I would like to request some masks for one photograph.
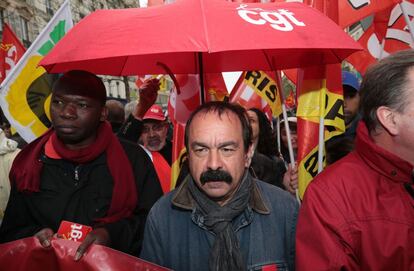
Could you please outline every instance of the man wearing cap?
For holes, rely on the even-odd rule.
[[[169,192],[171,189],[170,185],[171,175],[172,151],[172,145],[171,141],[167,139],[167,136],[169,125],[161,107],[158,105],[154,104],[157,97],[157,92],[159,88],[159,81],[156,79],[152,79],[145,82],[141,88],[139,102],[118,133],[119,136],[134,142],[138,142],[145,147],[152,161],[164,193]]]
[[[328,164],[331,164],[342,158],[352,150],[354,142],[356,135],[357,127],[361,117],[358,111],[359,109],[360,97],[359,93],[360,83],[356,75],[350,72],[346,71],[342,71],[342,81],[344,101],[344,117],[345,121],[346,129],[344,133],[333,137],[326,142],[325,147],[327,155],[329,159]]]
[[[352,73],[347,71],[342,71],[342,80],[344,100],[344,113],[346,129],[344,136],[355,138],[357,125],[360,119],[358,112],[360,97],[358,92],[360,87],[360,84],[356,76]]]

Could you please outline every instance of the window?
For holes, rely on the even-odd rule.
[[[53,15],[53,10],[51,5],[51,1],[49,0],[45,0],[46,13],[49,15]]]
[[[2,9],[0,9],[0,33],[4,32],[3,31],[4,19],[4,10]]]
[[[28,27],[28,21],[25,19],[21,17],[20,18],[21,35],[24,45],[26,46],[30,44],[30,41]]]

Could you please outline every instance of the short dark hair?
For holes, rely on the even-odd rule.
[[[65,91],[75,91],[83,95],[83,96],[92,98],[100,102],[104,107],[106,100],[106,90],[104,85],[101,79],[94,74],[86,71],[80,70],[72,70],[62,74],[56,81],[53,85],[52,92]]]
[[[185,133],[185,145],[188,152],[189,148],[189,142],[188,138],[191,124],[194,118],[197,114],[204,113],[206,114],[211,112],[215,112],[220,117],[225,113],[232,112],[237,116],[240,121],[242,127],[243,139],[243,143],[245,152],[247,152],[249,147],[252,143],[251,136],[252,132],[250,124],[247,115],[246,110],[242,107],[240,105],[226,102],[217,101],[213,101],[204,104],[198,107],[191,115],[188,120],[186,124]]]
[[[386,106],[401,113],[404,112],[407,102],[406,96],[409,94],[405,89],[409,80],[408,75],[409,70],[414,67],[414,50],[410,50],[400,51],[383,59],[369,69],[366,73],[361,84],[360,97],[360,112],[367,127],[370,132],[375,130],[379,125],[379,124],[376,114],[377,109],[381,106]]]

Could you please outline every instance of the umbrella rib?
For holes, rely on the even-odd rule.
[[[210,43],[209,36],[207,30],[207,24],[205,15],[204,2],[206,0],[201,0],[200,3],[200,5],[202,10],[203,18],[202,17],[203,21],[203,26],[205,34],[207,45],[208,52],[210,52]]]
[[[128,61],[128,57],[125,56],[125,60],[122,65],[122,69],[121,67],[120,72],[119,76],[123,75],[123,72]]]
[[[336,54],[335,50],[332,50],[331,48],[331,50],[333,54],[336,58],[339,64],[340,63],[342,62],[342,61],[340,57]]]

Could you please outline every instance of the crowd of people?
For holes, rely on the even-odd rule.
[[[369,69],[360,84],[356,76],[349,72],[343,72],[345,133],[326,142],[326,159],[329,166],[317,176],[308,187],[301,203],[295,198],[298,182],[297,158],[297,119],[293,116],[287,118],[292,142],[288,143],[284,120],[280,124],[280,148],[272,123],[261,110],[221,101],[208,102],[197,108],[188,119],[185,129],[186,158],[175,188],[171,187],[172,139],[168,136],[170,127],[168,119],[159,105],[155,104],[159,83],[157,79],[148,80],[141,88],[138,102],[126,107],[118,101],[107,101],[105,88],[100,78],[86,71],[68,71],[53,84],[50,112],[52,127],[42,136],[20,149],[17,142],[0,129],[0,220],[0,244],[34,235],[45,248],[50,247],[63,220],[90,226],[92,230],[81,243],[73,257],[78,262],[92,244],[104,245],[175,270],[414,270],[414,139],[414,49],[396,53],[380,61]],[[293,155],[288,152],[288,144],[292,145]]]

